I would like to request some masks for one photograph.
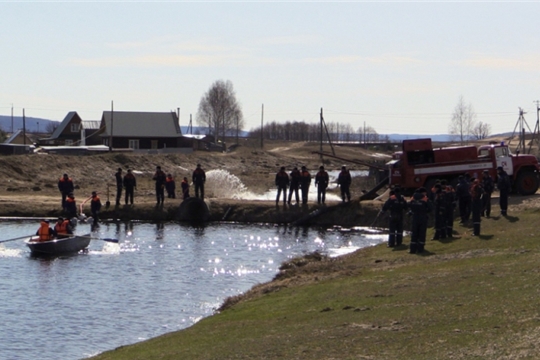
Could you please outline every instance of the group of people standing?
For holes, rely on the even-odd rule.
[[[275,184],[277,188],[276,205],[278,205],[280,200],[281,194],[283,194],[283,205],[287,204],[291,205],[292,196],[295,195],[296,205],[300,205],[299,198],[299,190],[301,191],[302,205],[306,205],[308,201],[309,188],[312,180],[311,175],[305,166],[302,166],[300,171],[296,166],[288,175],[284,167],[281,167],[275,177]],[[324,166],[320,166],[319,170],[315,176],[315,185],[317,188],[317,204],[325,204],[326,198],[326,193],[329,183],[329,173],[325,171]],[[342,202],[350,201],[350,185],[352,179],[350,173],[345,166],[342,166],[340,174],[338,176],[337,183],[341,190]],[[289,194],[287,199],[287,189],[289,189]]]
[[[468,225],[472,214],[473,236],[480,236],[481,217],[491,217],[491,197],[496,185],[500,195],[499,202],[502,216],[507,216],[508,196],[511,189],[511,183],[508,175],[502,167],[498,167],[496,184],[488,170],[483,171],[481,178],[471,178],[468,174],[459,176],[456,190],[444,180],[436,182],[430,191],[422,187],[417,189],[409,201],[404,198],[399,187],[394,187],[390,192],[390,197],[384,204],[378,216],[389,211],[389,230],[388,247],[394,247],[402,244],[403,236],[403,221],[405,212],[412,216],[411,227],[411,234],[410,253],[423,253],[425,245],[429,214],[434,211],[434,234],[433,241],[453,237],[454,210],[458,204],[461,225]]]
[[[116,186],[116,206],[119,206],[122,198],[122,192],[125,191],[124,205],[133,205],[134,201],[134,192],[137,187],[137,180],[131,169],[127,169],[127,173],[123,176],[123,172],[122,168],[118,168],[115,174]],[[176,186],[172,174],[165,174],[159,165],[152,178],[155,183],[155,188],[157,205],[164,204],[165,192],[167,190],[167,198],[176,199]],[[74,193],[75,188],[72,179],[66,174],[63,175],[58,182],[58,188],[62,197],[62,209],[67,218],[77,217],[77,208]],[[197,168],[193,171],[192,178],[195,189],[195,196],[204,199],[204,184],[206,180],[206,175],[200,164],[197,164]],[[101,201],[96,191],[92,191],[91,195],[86,201],[91,200],[91,210],[94,224],[97,224],[99,220],[99,215],[102,205]],[[187,177],[184,177],[181,186],[183,199],[190,198],[189,189],[190,185]]]

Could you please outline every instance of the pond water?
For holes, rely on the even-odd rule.
[[[100,238],[118,238],[118,244],[97,240],[92,240],[88,252],[71,256],[48,259],[31,257],[23,239],[0,244],[0,302],[2,306],[2,320],[0,324],[0,359],[79,359],[190,326],[203,317],[211,315],[226,297],[244,292],[256,284],[271,280],[284,260],[317,250],[335,256],[384,241],[384,235],[363,232],[279,227],[262,225],[214,224],[203,227],[182,226],[177,224],[120,223],[116,224],[103,224],[91,235]],[[0,224],[3,233],[0,239],[9,239],[34,233],[38,226],[37,222],[4,221]],[[80,224],[75,231],[79,234],[90,233],[90,225]]]

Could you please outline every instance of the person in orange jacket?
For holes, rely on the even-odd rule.
[[[36,235],[40,238],[36,241],[42,242],[49,241],[53,239],[54,239],[55,235],[56,235],[54,231],[49,225],[49,220],[42,220],[40,224],[40,228],[37,230]]]
[[[97,225],[99,221],[99,212],[102,206],[102,204],[99,197],[95,191],[92,192],[91,207],[91,211],[93,219],[93,225]]]
[[[58,184],[58,188],[61,193],[62,197],[62,209],[66,211],[66,202],[68,195],[74,191],[74,187],[72,179],[68,177],[70,176],[66,173],[59,179]]]
[[[57,238],[61,238],[68,237],[73,233],[70,221],[67,219],[62,218],[64,217],[59,217],[55,225],[54,230],[56,234]]]
[[[182,182],[181,185],[183,196],[183,198],[184,200],[190,197],[189,193],[189,189],[190,187],[188,182],[188,178],[186,177],[184,177]]]

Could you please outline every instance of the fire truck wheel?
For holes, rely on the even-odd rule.
[[[538,189],[539,185],[538,177],[535,172],[529,171],[522,171],[518,176],[516,185],[516,189],[520,195],[530,195],[535,194]]]

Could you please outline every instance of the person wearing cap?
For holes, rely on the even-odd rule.
[[[74,191],[74,187],[72,179],[68,177],[70,176],[66,173],[59,179],[58,184],[58,188],[61,193],[62,197],[62,209],[66,211],[66,200],[68,195]]]
[[[123,186],[123,182],[122,169],[120,168],[118,168],[116,173],[115,174],[116,184],[117,188],[116,195],[116,206],[119,206],[122,193]]]
[[[190,197],[189,192],[189,187],[190,187],[188,182],[188,178],[186,177],[184,177],[182,182],[181,185],[183,197],[184,201],[185,200]]]
[[[453,231],[454,215],[456,204],[457,199],[456,198],[456,194],[454,188],[448,183],[446,179],[441,180],[441,185],[445,201],[445,217],[446,237],[451,238],[453,237]]]
[[[41,242],[48,241],[52,240],[55,236],[56,235],[54,231],[49,225],[49,220],[45,219],[41,221],[40,226],[36,233],[37,237],[38,235],[39,237],[38,241]]]
[[[167,197],[170,198],[175,198],[175,181],[171,173],[167,174],[165,185],[165,188],[167,192]]]
[[[317,187],[317,198],[318,204],[325,204],[326,189],[327,189],[329,182],[329,176],[327,172],[325,171],[323,166],[319,166],[319,171],[316,175],[315,178],[315,184]]]
[[[408,204],[409,212],[412,216],[411,227],[411,234],[410,253],[412,254],[424,252],[428,220],[428,215],[432,210],[432,205],[427,196],[427,192],[425,188],[422,187],[416,190]]]
[[[76,201],[73,193],[69,193],[69,194],[66,200],[66,206],[65,211],[68,217],[69,218],[74,217],[78,216],[77,215]]]
[[[476,178],[472,180],[471,191],[472,204],[471,207],[472,211],[473,231],[473,236],[479,236],[480,234],[481,217],[482,207],[482,199],[484,192],[484,190],[480,181],[480,180]]]
[[[93,219],[93,225],[97,225],[99,221],[99,213],[102,206],[102,204],[98,195],[96,191],[93,191],[91,195],[91,211]]]
[[[155,189],[156,195],[157,205],[162,204],[163,206],[164,200],[164,191],[166,179],[166,174],[162,170],[160,166],[156,166],[156,171],[153,177],[153,179],[155,182]]]
[[[302,166],[301,168],[300,177],[300,185],[302,197],[302,205],[306,205],[308,201],[308,197],[309,189],[311,182],[311,176],[309,172],[307,170],[306,166]]]
[[[289,176],[285,171],[285,167],[281,167],[279,171],[277,173],[275,177],[275,184],[277,188],[276,202],[276,206],[279,202],[279,200],[281,193],[282,191],[283,193],[283,202],[285,206],[287,199],[287,189],[290,183]]]
[[[402,244],[403,234],[403,214],[407,207],[407,203],[403,196],[401,195],[399,187],[397,187],[390,191],[390,195],[389,199],[385,202],[379,214],[383,214],[387,211],[389,211],[389,229],[388,242],[387,246],[390,247],[400,246]]]
[[[204,186],[206,179],[205,171],[201,168],[201,164],[197,164],[197,166],[192,175],[192,181],[195,187],[195,197],[199,198],[199,193],[201,199],[204,200]]]
[[[131,169],[128,169],[126,174],[123,179],[123,185],[125,189],[125,205],[128,205],[128,200],[132,206],[133,204],[134,194],[134,190],[136,187],[136,179],[134,175],[133,174]]]
[[[456,193],[458,201],[460,218],[461,218],[460,224],[466,225],[469,220],[471,211],[471,200],[470,185],[465,176],[461,175],[458,178],[458,183],[456,187]]]
[[[342,166],[341,171],[338,176],[337,183],[340,188],[341,192],[342,202],[346,202],[345,201],[346,198],[349,203],[351,198],[350,193],[350,187],[352,180],[349,170],[347,170],[346,166]]]
[[[508,201],[509,193],[511,189],[511,182],[508,175],[500,165],[497,169],[497,187],[499,191],[499,203],[502,216],[507,216]]]
[[[488,170],[484,170],[482,177],[482,185],[484,192],[482,196],[482,207],[481,216],[490,217],[491,209],[491,201],[492,193],[494,189],[494,182]]]
[[[62,217],[59,217],[55,225],[54,230],[56,234],[57,238],[63,238],[68,237],[72,234],[73,234],[72,228],[69,220]]]
[[[289,175],[290,177],[290,184],[288,200],[288,203],[290,206],[293,193],[294,191],[297,206],[299,203],[299,196],[300,176],[300,172],[297,167],[294,167],[292,171],[291,171]]]

